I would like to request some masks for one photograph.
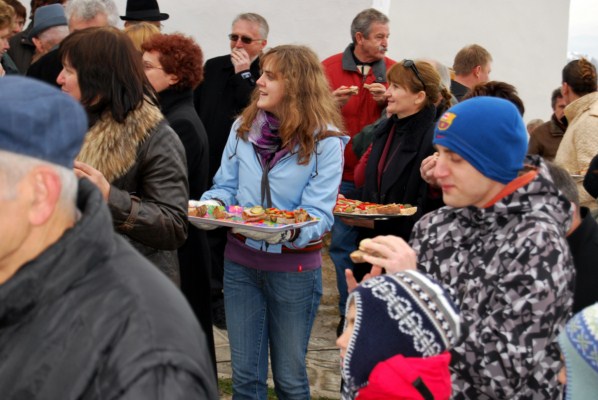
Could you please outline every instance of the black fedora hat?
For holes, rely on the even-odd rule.
[[[130,21],[162,21],[168,19],[169,15],[165,13],[161,13],[158,5],[157,0],[127,0],[126,11],[125,15],[120,17],[121,20]]]

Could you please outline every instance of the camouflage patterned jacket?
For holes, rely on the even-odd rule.
[[[452,356],[453,399],[557,399],[561,390],[556,378],[561,365],[556,338],[570,315],[574,275],[572,259],[564,236],[571,222],[570,205],[552,184],[545,166],[536,156],[527,160],[535,165],[539,173],[534,180],[487,208],[457,208],[445,207],[424,216],[415,227],[411,242],[419,258],[419,267],[452,288],[461,309],[466,331],[463,343],[454,349]]]

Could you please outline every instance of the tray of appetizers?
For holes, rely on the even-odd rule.
[[[304,209],[290,210],[282,210],[275,208],[264,208],[260,206],[244,207],[235,205],[226,207],[222,206],[196,206],[197,202],[190,201],[188,209],[188,218],[190,223],[200,228],[204,225],[209,225],[221,227],[236,227],[254,231],[275,233],[292,229],[296,229],[315,224],[320,220],[311,216]]]
[[[414,215],[417,211],[417,207],[412,206],[408,204],[390,203],[392,204],[381,204],[369,202],[365,202],[353,199],[339,198],[334,209],[334,215],[345,218],[363,219],[384,220],[392,218]]]

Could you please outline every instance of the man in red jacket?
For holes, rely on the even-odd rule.
[[[386,104],[385,92],[388,85],[386,81],[386,70],[396,62],[384,56],[388,50],[389,20],[387,16],[374,9],[367,9],[357,14],[351,25],[352,43],[341,53],[331,56],[322,62],[331,87],[342,112],[346,132],[351,138],[365,126],[371,124],[379,118]],[[337,285],[340,296],[339,307],[341,318],[337,330],[339,336],[344,323],[344,318],[347,290],[343,269],[354,266],[348,254],[354,249],[357,238],[356,230],[344,224],[337,218],[332,229],[332,241],[330,247],[330,256],[335,266],[337,274]],[[339,193],[350,197],[355,188],[353,181],[353,171],[358,161],[350,141],[345,148],[343,178]]]

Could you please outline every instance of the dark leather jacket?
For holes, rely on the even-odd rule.
[[[108,202],[116,231],[124,235],[133,246],[169,276],[175,283],[179,283],[179,269],[176,251],[185,241],[187,234],[187,212],[188,192],[187,171],[185,151],[180,140],[164,119],[157,107],[146,103],[143,107],[130,113],[124,124],[119,124],[108,118],[103,118],[96,122],[89,131],[78,159],[88,163],[101,171],[111,184]]]

